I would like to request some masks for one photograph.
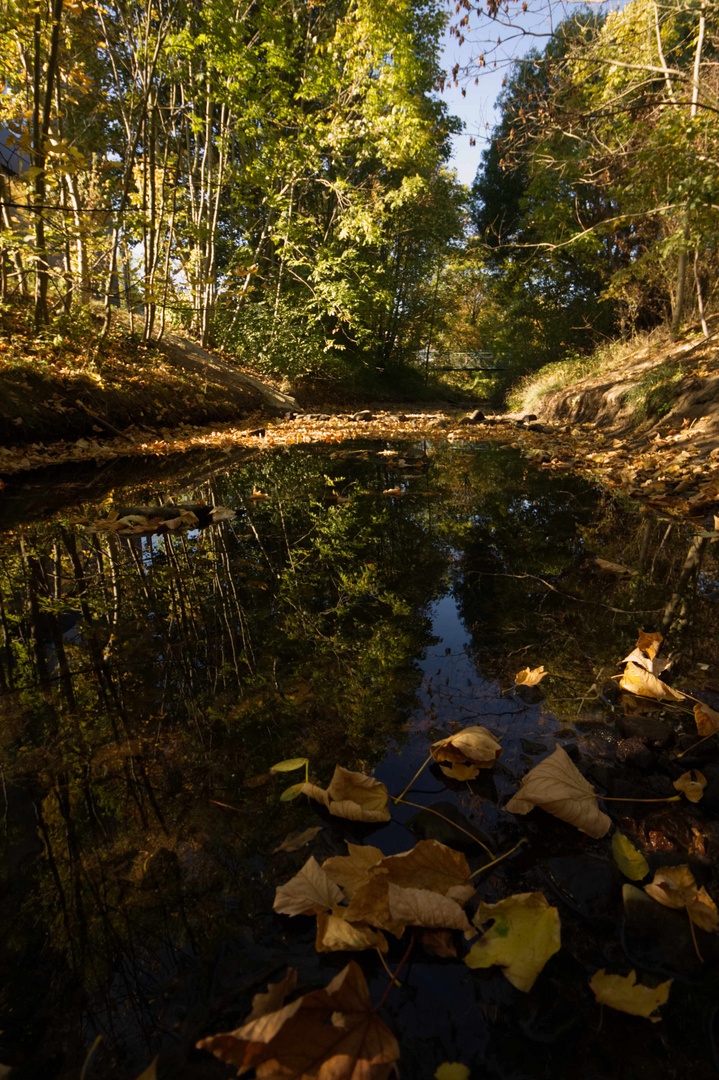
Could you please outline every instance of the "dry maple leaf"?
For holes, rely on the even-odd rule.
[[[286,883],[277,887],[273,908],[276,912],[290,915],[309,914],[316,914],[330,910],[344,898],[339,888],[320,867],[312,855],[297,874]]]
[[[706,777],[698,770],[689,770],[681,775],[673,784],[675,789],[684,793],[688,800],[694,803],[700,801],[707,783]]]
[[[337,764],[329,787],[325,790],[314,784],[306,783],[298,787],[300,792],[324,804],[332,815],[352,820],[371,822],[389,821],[391,816],[388,807],[388,793],[385,785],[373,778],[358,772],[352,772]]]
[[[599,809],[593,788],[582,775],[562,748],[557,748],[553,754],[539,763],[522,779],[520,790],[506,805],[506,809],[513,813],[524,814],[538,806],[589,835],[598,838],[604,836],[611,826],[610,818]]]
[[[479,769],[491,769],[502,752],[501,746],[487,729],[481,726],[471,726],[432,744],[430,748],[431,755],[446,775],[458,780],[472,779],[478,775]]]
[[[496,964],[501,965],[508,980],[521,991],[528,992],[548,960],[561,946],[560,920],[557,908],[550,906],[541,892],[514,895],[494,904],[481,903],[473,921],[479,927],[493,919],[493,924],[473,946],[464,961],[471,968],[485,968]]]
[[[660,1018],[652,1015],[660,1006],[666,1003],[672,983],[671,979],[652,988],[636,982],[636,974],[634,970],[627,976],[608,974],[602,969],[595,973],[590,982],[590,986],[598,1002],[620,1011],[634,1015],[646,1017],[655,1021]]]
[[[259,1078],[281,1077],[286,1080],[316,1077],[320,1080],[386,1080],[399,1056],[399,1047],[393,1034],[373,1010],[366,982],[359,966],[351,961],[324,989],[309,992],[291,1003],[252,1019],[235,1031],[215,1035],[197,1042],[197,1048],[208,1050],[224,1062],[236,1066],[239,1073],[254,1067]]]
[[[387,880],[396,886],[430,890],[464,902],[474,895],[475,890],[470,881],[470,869],[464,854],[435,840],[421,840],[409,851],[385,858],[377,865],[377,871],[387,875]]]
[[[514,677],[514,681],[515,685],[525,685],[531,687],[536,685],[548,674],[543,665],[533,669],[525,668],[519,671]]]
[[[628,662],[619,683],[620,687],[638,696],[651,698],[657,700],[664,700],[679,701],[684,700],[685,695],[675,690],[644,668],[633,662]]]
[[[656,871],[652,882],[644,887],[646,893],[664,906],[675,909],[686,908],[689,918],[702,929],[709,932],[716,931],[719,927],[719,915],[715,904],[703,886],[699,890],[688,865],[664,867]]]
[[[694,715],[698,733],[703,736],[708,736],[719,730],[719,712],[712,709],[706,704],[697,702],[694,706]]]

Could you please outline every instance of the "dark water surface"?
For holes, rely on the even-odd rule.
[[[421,445],[356,444],[331,450],[299,449],[193,472],[68,478],[8,485],[0,543],[0,1063],[13,1067],[9,1079],[74,1077],[132,1080],[159,1053],[158,1078],[230,1077],[234,1070],[193,1047],[200,1037],[239,1026],[257,992],[295,965],[303,991],[325,984],[355,955],[377,1002],[388,982],[376,953],[316,955],[314,920],[274,915],[273,892],[308,859],[346,853],[345,841],[371,843],[391,855],[428,836],[465,851],[474,871],[488,859],[479,844],[421,806],[435,807],[500,854],[525,838],[517,853],[476,879],[484,901],[539,889],[560,911],[563,944],[527,995],[515,989],[497,967],[479,972],[416,947],[381,1013],[400,1039],[402,1078],[431,1078],[441,1062],[464,1061],[474,1077],[585,1080],[715,1076],[719,1057],[717,937],[699,932],[703,963],[697,959],[684,911],[624,911],[621,875],[611,861],[609,837],[595,841],[538,810],[522,818],[501,809],[529,767],[562,744],[602,794],[654,798],[675,794],[671,781],[687,768],[701,767],[709,783],[699,805],[606,802],[607,812],[656,865],[686,864],[717,899],[719,776],[714,738],[680,761],[675,754],[697,740],[692,711],[648,706],[630,716],[611,679],[641,630],[664,630],[681,686],[719,708],[716,544],[692,542],[694,530],[648,516],[570,476],[551,476],[528,466],[518,451],[493,446]],[[306,799],[282,803],[278,795],[301,774],[269,775],[271,764],[306,755],[316,781],[326,786],[336,763],[377,776],[397,795],[425,760],[430,742],[469,724],[485,724],[503,743],[497,767],[462,785],[426,768],[388,824],[372,827],[332,817]],[[73,522],[80,513],[94,519],[113,505],[160,503],[170,498],[201,499],[236,510],[235,521],[177,535],[124,537],[89,532]],[[587,983],[597,968],[675,982],[658,1024],[597,1006]],[[551,673],[538,692],[510,690],[515,672],[544,664]],[[288,832],[323,825],[312,844],[294,853],[274,852]],[[596,556],[630,567],[631,577],[599,569]],[[395,967],[407,947],[393,938],[387,963]],[[251,501],[253,486],[270,497]],[[381,494],[399,485],[402,498]]]

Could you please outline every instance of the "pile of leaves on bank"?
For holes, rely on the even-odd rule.
[[[319,953],[376,951],[387,971],[388,983],[382,999],[373,1006],[362,970],[352,959],[324,989],[312,990],[286,1003],[297,986],[297,972],[290,968],[285,977],[254,998],[252,1011],[238,1029],[201,1039],[198,1045],[243,1071],[254,1067],[257,1077],[382,1079],[390,1075],[400,1054],[397,1040],[378,1014],[389,994],[403,994],[400,975],[413,950],[418,947],[443,958],[456,958],[474,970],[498,966],[517,992],[528,993],[550,959],[563,947],[560,913],[540,891],[514,893],[491,903],[482,898],[484,873],[512,856],[527,838],[497,854],[470,832],[480,860],[474,869],[464,853],[434,839],[423,839],[400,854],[387,855],[377,846],[347,842],[347,852],[319,862],[311,855],[299,871],[275,891],[274,911],[289,917],[310,916],[316,919],[316,948]],[[639,902],[680,911],[686,918],[698,963],[719,929],[717,905],[689,867],[670,857],[651,874],[637,828],[633,839],[616,827],[599,803],[619,804],[623,816],[634,802],[700,803],[707,780],[700,770],[683,768],[680,759],[719,731],[719,711],[662,681],[667,665],[660,653],[662,634],[642,632],[616,679],[617,691],[629,716],[646,705],[683,709],[697,726],[685,750],[666,760],[676,775],[673,794],[659,799],[609,798],[596,791],[560,745],[524,775],[504,810],[513,815],[530,815],[536,828],[536,810],[545,811],[606,846],[625,881],[622,892],[625,911]],[[391,819],[391,806],[405,803],[409,787],[393,798],[379,780],[337,765],[327,789],[310,780],[307,758],[292,758],[272,766],[271,773],[289,773],[304,767],[306,779],[284,790],[283,801],[306,797],[324,807],[331,815],[356,822],[380,823]],[[597,969],[586,973],[587,984],[598,1004],[658,1023],[663,1005],[671,1008],[671,979],[659,979],[651,972]],[[452,781],[469,781],[494,768],[503,751],[497,733],[472,725],[432,743],[426,765],[432,762]],[[278,850],[294,851],[313,842],[322,828],[315,826],[288,837]],[[516,674],[515,685],[533,688],[549,673],[539,667]],[[400,939],[405,952],[393,972],[384,959],[391,938]],[[435,1074],[439,1079],[470,1076],[464,1063],[445,1063]]]

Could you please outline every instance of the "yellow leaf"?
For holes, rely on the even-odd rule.
[[[375,948],[385,953],[388,949],[387,940],[381,932],[365,925],[348,922],[343,916],[345,909],[337,908],[337,914],[317,913],[317,927],[316,948],[317,952],[345,951],[360,951],[370,948]]]
[[[629,879],[635,881],[641,880],[649,873],[649,865],[644,857],[624,834],[616,832],[612,838],[612,852],[616,863],[621,872]]]
[[[432,744],[429,751],[436,762],[449,762],[453,765],[465,765],[470,764],[479,768],[491,768],[502,752],[501,746],[490,732],[482,726],[471,726]],[[456,779],[472,778],[448,772],[447,775],[455,775]],[[477,775],[476,770],[472,776]]]
[[[380,849],[367,845],[357,845],[347,842],[349,856],[335,856],[328,859],[322,864],[322,868],[335,883],[342,887],[347,897],[351,899],[358,887],[367,880],[370,870],[384,859],[384,854]]]
[[[320,867],[312,855],[299,872],[286,883],[277,887],[273,908],[276,912],[290,915],[307,914],[316,914],[330,910],[343,899],[342,893],[339,888]]]
[[[303,793],[304,789],[307,785],[303,782],[302,782],[285,789],[279,796],[280,801],[286,802],[291,801]]]
[[[541,892],[514,895],[494,904],[481,903],[473,921],[478,927],[493,919],[493,924],[473,946],[464,961],[471,968],[486,968],[496,964],[501,965],[508,980],[520,990],[528,993],[549,958],[560,949],[561,941],[560,920],[557,908],[550,906]]]
[[[471,1073],[469,1068],[464,1064],[457,1062],[450,1063],[446,1062],[438,1067],[434,1074],[435,1080],[470,1080]]]
[[[644,668],[633,662],[628,662],[618,685],[638,696],[661,700],[683,701],[685,696],[680,692],[676,691]]]
[[[451,779],[459,782],[478,778],[480,769],[479,765],[472,764],[450,763],[439,763],[439,767],[442,773]]]
[[[308,761],[308,759],[304,757],[297,757],[299,758],[287,759],[281,761],[270,767],[270,772],[272,773],[287,772],[294,771],[306,765]]]
[[[620,1011],[654,1020],[660,1019],[651,1015],[666,1002],[673,979],[652,988],[636,982],[636,972],[632,971],[628,976],[608,974],[602,969],[595,973],[590,982],[590,986],[598,1002]]]
[[[719,713],[703,703],[696,703],[693,710],[698,732],[701,736],[707,736],[712,734],[719,729]]]
[[[352,772],[337,764],[329,788],[325,790],[314,784],[305,783],[301,789],[303,793],[325,805],[331,814],[351,820],[370,822],[390,821],[390,813],[388,807],[388,794],[386,786],[374,778],[358,772]]]
[[[519,671],[514,677],[514,681],[515,685],[535,686],[548,674],[543,665],[534,669],[525,668]]]
[[[652,882],[644,887],[646,893],[664,906],[675,909],[685,908],[691,920],[702,929],[708,932],[716,931],[719,927],[719,916],[716,906],[704,887],[698,889],[688,865],[673,867],[664,867],[656,871]]]
[[[677,780],[672,783],[675,789],[684,793],[689,801],[696,803],[702,798],[704,789],[707,783],[706,777],[698,770],[689,770],[681,775]]]
[[[654,659],[657,655],[663,639],[661,632],[648,632],[640,631],[636,646],[640,650],[648,655],[650,659]]]
[[[520,790],[506,805],[506,809],[513,813],[524,814],[530,812],[536,805],[589,835],[598,838],[604,836],[611,826],[610,818],[599,809],[593,788],[582,775],[562,748],[557,748],[553,754],[539,763],[522,779]]]

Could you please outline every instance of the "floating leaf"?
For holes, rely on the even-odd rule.
[[[269,771],[272,773],[289,772],[294,771],[307,765],[308,761],[307,757],[297,757],[299,758],[286,759],[271,766]]]
[[[303,793],[304,789],[307,785],[303,782],[302,782],[285,789],[279,796],[280,801],[286,802],[291,801]]]
[[[254,1067],[260,1076],[321,1077],[325,1080],[386,1080],[390,1073],[392,1063],[399,1058],[399,1048],[395,1036],[373,1010],[366,982],[359,966],[351,961],[324,989],[309,992],[288,1005],[249,1021],[236,1031],[214,1035],[197,1043],[197,1048],[208,1050],[221,1060],[238,1068],[239,1073]]]
[[[387,875],[388,881],[397,886],[427,889],[466,902],[476,891],[470,880],[470,870],[465,855],[435,840],[422,840],[407,852],[383,858],[377,869]]]
[[[646,697],[658,700],[665,700],[679,701],[684,700],[685,695],[675,690],[644,668],[633,662],[628,662],[618,686],[640,697]]]
[[[711,932],[719,929],[719,915],[715,904],[703,886],[699,890],[688,865],[672,867],[664,867],[656,871],[652,882],[644,887],[646,893],[663,905],[673,909],[685,908],[691,920],[702,929]]]
[[[612,836],[612,852],[616,863],[621,872],[632,881],[642,880],[649,872],[649,864],[645,858],[624,834],[617,832]]]
[[[694,706],[694,715],[697,727],[698,733],[703,736],[708,736],[719,730],[719,713],[703,703],[698,702]]]
[[[357,845],[347,842],[349,856],[335,856],[328,859],[322,864],[322,868],[335,883],[342,887],[347,897],[351,898],[358,887],[367,880],[370,870],[386,857],[380,849],[367,845]]]
[[[317,952],[346,951],[360,951],[370,948],[379,949],[382,953],[388,950],[387,940],[382,933],[366,925],[349,922],[343,916],[346,909],[336,908],[336,914],[319,913],[317,917],[317,927],[316,948]]]
[[[702,798],[707,782],[706,777],[698,770],[689,770],[681,775],[673,784],[674,788],[684,794],[690,802],[696,803]]]
[[[430,748],[431,755],[445,774],[457,780],[472,779],[478,775],[479,769],[491,768],[502,752],[501,746],[490,732],[482,726],[471,726],[432,744]]]
[[[357,772],[352,772],[337,765],[327,791],[314,784],[305,783],[301,789],[303,793],[325,805],[331,814],[351,820],[370,822],[390,821],[390,813],[388,807],[388,794],[386,786],[376,779]]]
[[[604,968],[595,973],[590,982],[590,986],[598,1002],[620,1011],[654,1020],[660,1019],[652,1015],[658,1008],[666,1003],[672,983],[671,979],[652,988],[636,982],[636,974],[634,970],[627,976],[606,973]]]
[[[533,669],[527,668],[521,669],[514,677],[514,681],[515,685],[524,685],[532,687],[537,685],[549,672],[545,670],[544,665]]]
[[[603,837],[611,826],[610,818],[599,809],[596,796],[592,787],[575,766],[564,749],[558,747],[554,753],[529,771],[522,780],[520,790],[506,805],[506,809],[513,813],[524,814],[530,812],[536,805],[593,837]]]
[[[471,1073],[469,1068],[464,1064],[457,1062],[450,1063],[446,1062],[438,1067],[434,1074],[435,1080],[470,1080]]]
[[[424,888],[403,888],[389,883],[388,888],[389,909],[393,922],[429,928],[469,930],[469,923],[465,913],[459,903],[448,896]]]
[[[273,853],[286,852],[293,852],[300,849],[312,841],[322,830],[324,826],[314,826],[304,830],[291,832],[273,851]]]
[[[343,899],[341,890],[320,867],[312,855],[298,873],[286,883],[277,888],[273,908],[276,912],[290,915],[313,914],[329,911]]]
[[[494,904],[481,903],[473,921],[478,927],[493,919],[493,924],[473,946],[464,961],[471,968],[486,968],[496,964],[501,965],[508,980],[520,990],[528,993],[549,958],[560,949],[561,942],[559,911],[548,904],[541,892],[514,895]]]

